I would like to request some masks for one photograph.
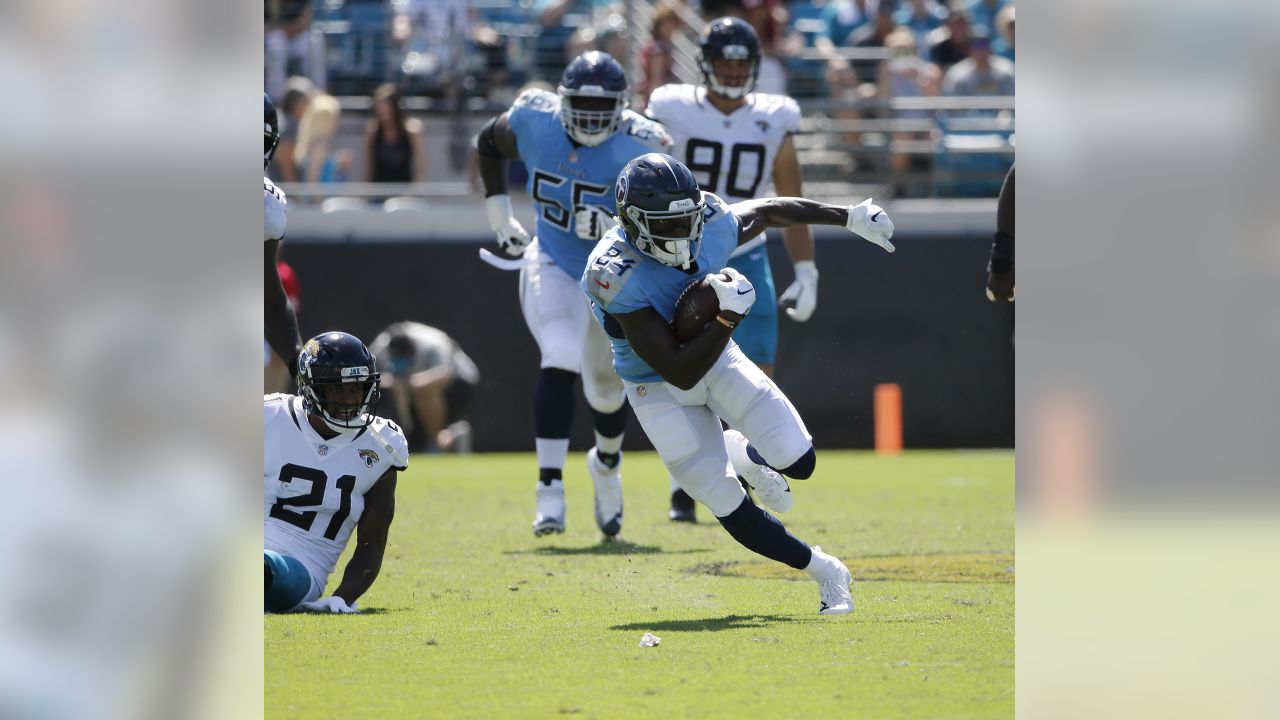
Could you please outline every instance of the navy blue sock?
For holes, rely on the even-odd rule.
[[[805,543],[789,533],[780,521],[754,504],[750,497],[745,497],[741,505],[729,515],[717,518],[734,539],[751,551],[797,569],[804,569],[810,562],[811,550]]]
[[[569,438],[576,401],[574,394],[574,385],[578,374],[557,368],[542,368],[539,374],[535,392],[534,406],[535,420],[535,433],[538,438],[558,439]]]
[[[786,468],[777,468],[767,463],[751,444],[748,444],[746,450],[748,457],[752,462],[770,467],[786,477],[797,479],[809,479],[816,468],[816,452],[812,446],[803,456],[794,463]]]
[[[594,422],[594,428],[597,435],[597,458],[607,467],[612,468],[616,467],[621,458],[619,452],[605,452],[599,449],[600,438],[619,439],[625,432],[627,406],[625,402],[617,411],[606,413],[591,409]],[[609,446],[620,446],[620,440],[614,443],[609,443]]]

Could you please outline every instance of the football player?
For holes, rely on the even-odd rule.
[[[761,45],[751,25],[739,18],[725,17],[712,21],[701,35],[699,64],[704,85],[668,84],[653,92],[646,113],[666,126],[675,141],[675,154],[695,174],[701,189],[714,193],[731,203],[769,195],[770,185],[782,196],[802,196],[802,176],[792,135],[799,129],[800,111],[796,101],[786,96],[754,92],[761,64]],[[773,377],[778,335],[774,285],[763,233],[734,251],[728,266],[739,270],[768,302],[760,302],[735,333],[735,343],[768,377]],[[798,224],[782,229],[784,243],[794,265],[795,280],[782,295],[781,302],[789,305],[787,315],[797,322],[807,321],[816,309],[818,280],[812,233],[808,225]],[[673,477],[670,520],[684,522],[696,522],[693,499],[679,489]]]
[[[787,478],[806,479],[815,471],[816,456],[809,433],[790,401],[730,337],[755,304],[757,291],[739,271],[725,267],[733,250],[769,229],[803,223],[842,226],[891,252],[893,225],[883,210],[868,199],[855,206],[836,206],[790,196],[728,204],[712,193],[702,191],[690,170],[673,157],[654,153],[628,163],[616,182],[616,206],[621,225],[608,231],[591,254],[580,285],[593,301],[593,313],[611,341],[615,365],[637,418],[670,473],[688,494],[708,507],[733,538],[755,553],[808,572],[819,584],[822,614],[851,612],[850,573],[838,559],[800,541],[750,499],[736,478],[743,477],[765,504],[781,513],[793,504]],[[717,294],[720,314],[689,342],[680,345],[671,328],[677,299],[689,282],[705,274]]]
[[[286,231],[286,194],[264,175],[264,267],[265,313],[264,326],[267,345],[289,366],[293,375],[298,369],[292,365],[298,356],[301,342],[296,316],[284,290],[277,264],[280,245]],[[277,112],[270,98],[264,94],[264,169],[269,165],[280,138]]]
[[[577,287],[589,253],[612,221],[612,187],[625,163],[652,150],[668,151],[672,144],[664,127],[629,110],[630,87],[623,67],[610,55],[592,50],[577,57],[566,67],[556,93],[535,89],[523,91],[509,110],[483,125],[476,142],[489,222],[504,253],[523,257],[519,296],[525,321],[539,348],[541,368],[534,398],[535,442],[539,468],[533,529],[536,536],[565,531],[565,504],[562,477],[575,402],[574,383],[579,374],[594,419],[595,445],[587,454],[587,466],[594,483],[597,524],[608,540],[621,530],[623,510],[620,464],[626,399],[621,382],[611,368],[609,343],[590,318],[589,304]],[[534,242],[514,216],[506,184],[506,159],[522,159],[529,171],[528,189],[538,213]]]
[[[343,332],[326,332],[306,342],[297,360],[299,395],[277,394],[264,396],[264,517],[265,610],[272,613],[299,610],[339,613],[358,612],[356,602],[372,585],[379,573],[393,515],[397,473],[407,468],[407,441],[396,424],[374,415],[379,397],[379,375],[372,355],[358,338]],[[358,540],[340,583],[330,598],[319,598],[354,529]]]

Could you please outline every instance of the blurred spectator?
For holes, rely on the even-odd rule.
[[[1015,61],[1014,42],[1014,22],[1015,6],[1010,4],[1000,11],[996,18],[996,26],[999,34],[993,43],[993,50],[999,55],[1013,62]]]
[[[280,4],[280,14],[273,19],[269,19],[264,38],[265,89],[275,103],[281,104],[286,90],[286,78],[297,76],[307,77],[321,92],[327,88],[327,75],[325,41],[323,33],[312,27],[313,16],[310,2],[306,0],[286,0]]]
[[[272,177],[287,183],[299,182],[300,177],[298,171],[296,159],[297,138],[302,119],[310,103],[311,98],[314,93],[314,85],[306,77],[294,77],[289,79],[283,100],[280,106],[280,140],[272,160]]]
[[[571,59],[591,50],[598,50],[624,62],[628,55],[626,34],[626,20],[617,13],[605,16],[599,23],[578,28],[570,37],[565,46],[566,58]]]
[[[983,30],[989,37],[993,37],[996,33],[995,19],[999,12],[1007,5],[1012,4],[1007,0],[968,0],[967,8],[970,15],[970,22],[975,30]]]
[[[739,17],[751,24],[760,41],[762,53],[759,69],[756,92],[785,95],[787,90],[786,70],[782,60],[787,54],[784,35],[789,19],[787,11],[778,0],[738,0],[726,9],[726,14]]]
[[[942,94],[950,96],[998,96],[1014,94],[1014,66],[1010,61],[992,53],[990,37],[976,31],[970,39],[970,56],[956,64],[944,74],[942,86]]]
[[[366,125],[364,136],[365,160],[365,182],[380,182],[407,183],[424,180],[425,176],[425,149],[421,134],[421,123],[415,118],[406,117],[401,104],[401,96],[395,85],[388,83],[377,88],[373,94],[373,113]]]
[[[622,13],[621,4],[616,6],[608,0],[534,0],[532,8],[542,29],[535,43],[535,74],[541,78],[554,82],[559,79],[565,66],[574,55],[570,54],[568,48],[571,38],[579,28],[595,26],[596,19]]]
[[[862,26],[852,33],[849,38],[850,45],[857,48],[874,48],[885,47],[887,38],[896,27],[892,5],[886,2],[879,7],[873,16],[871,23]],[[878,79],[881,62],[877,60],[862,60],[851,63],[860,82],[874,82]]]
[[[679,28],[681,23],[675,9],[665,2],[659,2],[653,14],[649,40],[640,51],[641,78],[636,91],[636,109],[642,111],[647,104],[647,99],[650,93],[659,86],[678,80],[673,71],[672,46],[671,38]]]
[[[943,25],[948,17],[948,11],[936,0],[906,0],[895,14],[894,19],[896,25],[907,28],[914,33],[916,40],[916,47],[924,50],[928,48],[928,35]]]
[[[420,451],[435,448],[446,451],[466,451],[470,449],[470,428],[465,419],[480,379],[478,368],[452,338],[439,329],[412,320],[390,325],[376,337],[369,347],[382,374],[381,388],[391,397],[393,407],[382,409],[397,418],[405,431],[411,450]]]
[[[906,27],[898,27],[887,37],[886,44],[891,58],[882,64],[878,86],[882,100],[903,97],[930,97],[939,95],[943,72],[935,65],[920,58],[915,34]],[[911,171],[918,171],[922,178],[929,165],[928,155],[894,151],[891,156],[892,182],[899,196],[920,189],[913,186]],[[907,131],[895,130],[892,135],[893,145],[898,146],[905,142],[929,139],[930,131]],[[901,110],[894,113],[894,118],[928,118],[930,112],[923,110]]]
[[[822,11],[821,19],[826,25],[826,34],[824,39],[831,45],[840,47],[849,46],[849,36],[857,29],[866,24],[875,13],[878,7],[878,0],[831,0]]]
[[[451,94],[456,91],[456,84],[465,78],[488,77],[493,85],[505,83],[506,66],[502,39],[485,21],[478,11],[462,0],[405,0],[395,5],[397,12],[392,22],[392,41],[405,52],[400,65],[403,74],[419,79],[427,92]]]
[[[302,181],[310,183],[325,183],[346,182],[352,158],[350,152],[345,150],[335,150],[333,146],[339,126],[341,108],[337,100],[329,95],[321,93],[312,98],[300,124],[295,157]]]
[[[957,63],[968,57],[971,28],[967,10],[954,5],[944,26],[929,34],[929,59],[940,67],[944,72]]]

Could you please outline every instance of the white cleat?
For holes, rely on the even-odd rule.
[[[553,480],[549,485],[538,481],[536,498],[537,496],[536,514],[533,523],[533,529],[535,536],[541,536],[553,533],[563,533],[565,528],[565,500],[562,480]]]
[[[787,480],[777,472],[771,468],[753,463],[754,468],[744,475],[744,479],[752,488],[759,499],[770,508],[779,513],[785,513],[793,507],[793,498]]]
[[[820,603],[819,613],[826,615],[837,615],[851,613],[854,608],[850,587],[852,580],[851,574],[845,565],[835,558],[836,566],[828,577],[823,580],[819,581]],[[814,546],[814,550],[821,552],[821,547]]]
[[[595,496],[595,518],[598,526],[607,539],[613,539],[620,532],[623,518],[623,498],[620,471],[621,459],[612,469],[599,460],[596,447],[587,452],[587,464],[589,473],[593,479]]]

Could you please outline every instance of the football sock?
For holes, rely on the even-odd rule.
[[[610,468],[616,467],[620,459],[620,453],[626,422],[626,404],[614,412],[606,413],[592,409],[595,431],[595,444],[597,451],[597,456],[603,464]]]
[[[576,400],[574,396],[574,384],[578,374],[556,368],[544,368],[540,371],[535,392],[535,442],[541,482],[549,484],[556,479],[560,479],[568,451],[570,432]]]
[[[674,476],[669,474],[669,480],[670,490],[672,494],[683,491],[679,484],[675,480]]]
[[[805,569],[811,562],[813,553],[807,545],[788,532],[781,522],[754,504],[749,496],[744,498],[740,506],[728,515],[716,518],[734,539],[751,551],[797,569]]]
[[[820,581],[825,579],[830,576],[831,572],[838,566],[838,562],[836,558],[816,548],[811,548],[812,557],[809,563],[804,569],[813,579]]]

